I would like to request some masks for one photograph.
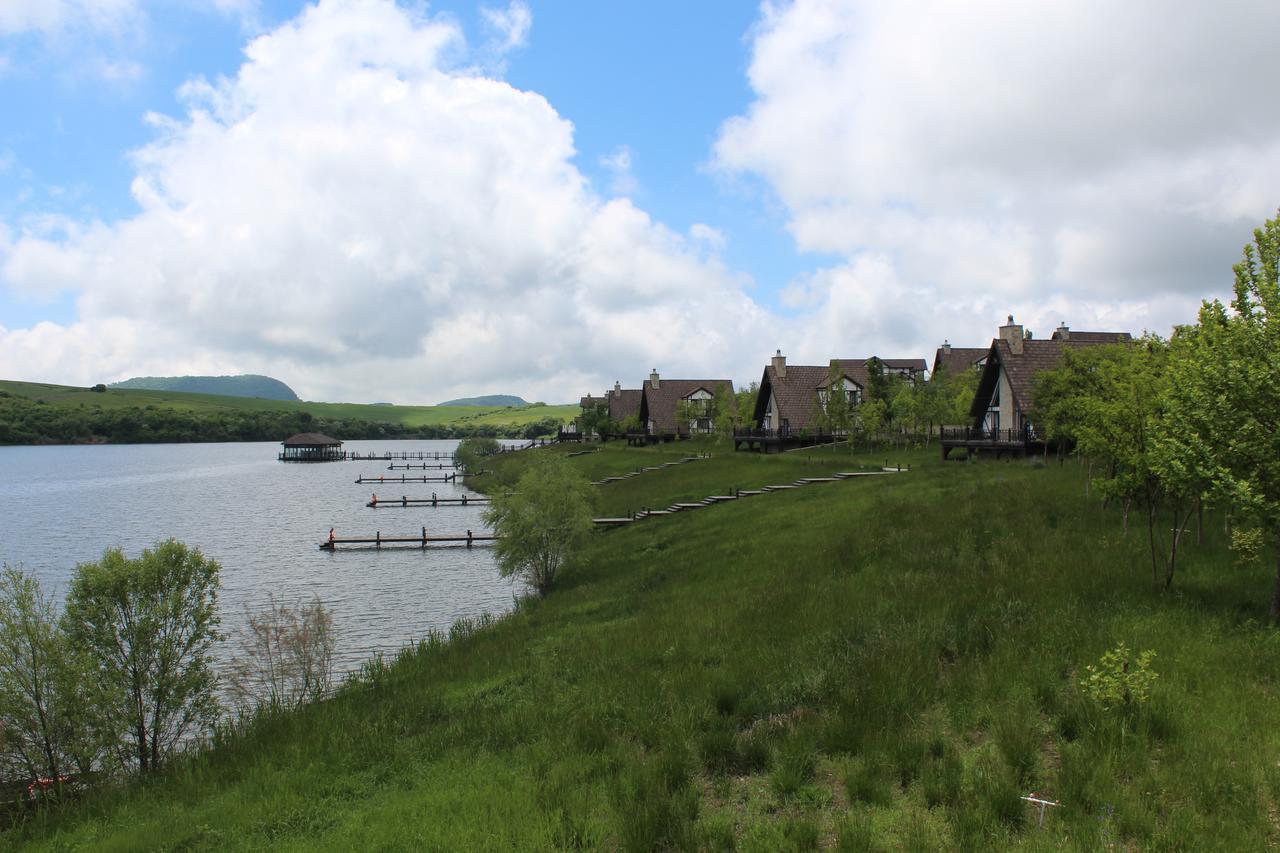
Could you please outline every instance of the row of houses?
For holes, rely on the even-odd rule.
[[[931,370],[923,358],[833,358],[824,365],[790,365],[779,350],[763,370],[750,424],[734,430],[735,448],[768,451],[833,441],[843,436],[825,425],[831,422],[822,415],[835,400],[855,409],[868,395],[875,366],[885,375],[916,383],[969,371],[980,372],[967,424],[942,427],[941,436],[944,459],[955,448],[991,448],[1000,451],[1025,452],[1039,441],[1032,417],[1036,374],[1056,366],[1068,349],[1129,341],[1128,332],[1079,332],[1062,325],[1047,339],[1032,339],[1011,315],[988,347],[952,347],[948,341],[936,350]],[[607,411],[610,421],[631,424],[625,435],[631,443],[655,443],[713,430],[714,399],[733,399],[731,380],[662,379],[655,369],[639,389],[623,389],[619,382],[601,397],[588,396],[580,399],[583,414]]]
[[[606,411],[610,421],[627,426],[625,434],[630,443],[651,443],[688,437],[692,434],[712,432],[716,396],[728,399],[733,397],[733,382],[728,379],[663,379],[655,368],[640,389],[623,389],[619,381],[601,397],[581,397],[580,404],[584,418],[594,411]]]

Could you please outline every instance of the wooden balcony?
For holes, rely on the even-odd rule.
[[[1044,441],[1038,437],[1030,424],[1020,429],[991,430],[973,427],[942,427],[940,435],[942,457],[945,461],[953,449],[964,448],[971,454],[984,452],[993,453],[997,459],[1006,454],[1013,456],[1021,456],[1044,450]]]
[[[798,447],[814,446],[828,444],[843,440],[846,436],[821,430],[809,431],[776,430],[753,428],[739,428],[734,430],[734,449],[758,450],[765,453],[781,451]]]

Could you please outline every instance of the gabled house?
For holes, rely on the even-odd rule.
[[[960,429],[944,429],[942,445],[943,458],[955,447],[979,448],[991,447],[998,451],[1025,452],[1032,445],[1043,445],[1043,438],[1037,434],[1033,420],[1036,375],[1058,365],[1067,349],[1126,342],[1133,338],[1127,332],[1072,332],[1065,326],[1060,327],[1051,338],[1043,340],[1030,339],[1010,315],[989,349],[970,411],[972,426]]]
[[[914,382],[923,378],[928,366],[924,359],[914,359],[880,358],[876,357],[880,362],[885,376],[901,376]],[[860,370],[865,373],[870,358],[862,359],[834,359],[831,364],[852,370]]]
[[[642,385],[639,408],[639,417],[643,430],[643,438],[648,441],[665,440],[700,432],[709,432],[713,429],[714,401],[717,394],[726,392],[732,397],[733,387],[730,379],[662,379],[655,369]],[[629,441],[641,438],[628,433]]]
[[[802,432],[816,431],[822,411],[832,398],[841,397],[850,405],[857,405],[862,401],[868,382],[865,360],[834,360],[829,365],[787,365],[785,356],[779,351],[765,368],[760,383],[753,420],[757,430],[783,438]]]
[[[606,393],[610,419],[616,423],[622,423],[631,417],[638,416],[640,409],[642,393],[641,389],[625,389],[621,388],[620,382],[615,382],[615,386]]]

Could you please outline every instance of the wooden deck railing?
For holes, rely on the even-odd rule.
[[[1032,442],[1037,439],[1033,429],[1029,425],[1019,429],[992,430],[970,427],[941,427],[940,439],[945,442],[961,442],[1004,443],[1011,444]]]

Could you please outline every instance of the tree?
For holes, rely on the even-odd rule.
[[[53,601],[45,596],[35,576],[6,565],[0,576],[0,770],[9,778],[20,776],[53,780],[55,784],[68,772],[90,770],[96,754],[80,694],[85,675],[59,626]]]
[[[883,400],[875,399],[867,399],[857,408],[857,417],[858,425],[866,441],[873,445],[875,439],[883,429],[887,420],[888,407]]]
[[[1244,246],[1243,260],[1234,266],[1234,296],[1229,310],[1217,300],[1203,303],[1196,328],[1185,332],[1186,342],[1171,365],[1172,418],[1163,440],[1167,443],[1168,464],[1179,466],[1211,484],[1211,494],[1269,529],[1276,551],[1276,568],[1269,615],[1280,621],[1280,213],[1254,232],[1254,243]]]
[[[462,439],[454,453],[454,461],[457,466],[467,473],[475,473],[480,470],[484,459],[501,451],[501,444],[493,437],[473,436]]]
[[[335,642],[331,614],[317,596],[305,605],[300,601],[292,605],[277,602],[274,596],[269,596],[267,605],[255,612],[246,606],[246,623],[239,636],[240,653],[231,667],[231,690],[243,706],[265,701],[269,706],[293,709],[323,696],[332,685],[333,661]]]
[[[814,402],[813,420],[820,428],[833,436],[842,434],[847,435],[851,430],[855,416],[855,401],[846,390],[844,386],[844,372],[834,361],[829,368],[825,386],[820,391]],[[836,443],[832,441],[832,448],[834,453]]]
[[[502,577],[519,577],[543,595],[552,588],[560,572],[593,530],[590,486],[562,456],[548,453],[534,456],[512,490],[494,493],[483,517],[500,538],[496,541],[495,554]]]
[[[715,393],[713,426],[717,435],[724,440],[731,440],[735,429],[742,424],[743,416],[738,407],[738,399],[731,386],[720,386]]]
[[[120,760],[146,773],[159,767],[183,741],[208,727],[217,719],[216,676],[212,666],[211,647],[220,638],[217,599],[220,584],[218,563],[170,538],[143,552],[138,559],[127,559],[119,548],[107,550],[100,561],[76,566],[63,619],[73,646],[93,661],[100,679],[97,698],[107,725],[120,735]]]

